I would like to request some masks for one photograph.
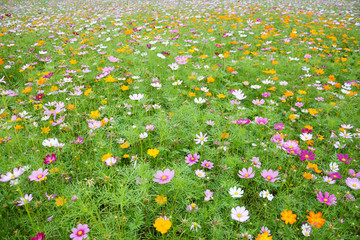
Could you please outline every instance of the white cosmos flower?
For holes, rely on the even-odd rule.
[[[141,139],[147,138],[148,136],[147,132],[143,132],[145,133],[140,133],[140,135],[139,135]]]
[[[231,211],[231,218],[235,220],[240,222],[244,222],[248,220],[250,218],[249,213],[249,212],[243,205],[242,207],[238,206],[236,208],[232,208]]]
[[[231,188],[230,187],[229,194],[234,198],[241,198],[243,195],[244,191],[240,188],[237,188],[236,186]]]
[[[129,98],[132,100],[136,101],[137,100],[142,100],[140,99],[144,98],[144,94],[132,94],[134,95],[130,95]]]
[[[206,102],[206,100],[200,97],[199,99],[197,98],[194,99],[195,103],[201,104]]]
[[[312,139],[312,134],[308,133],[304,133],[300,135],[301,140],[304,141],[308,141]]]
[[[240,90],[236,90],[232,93],[238,100],[242,100],[246,98],[245,94],[239,89]]]

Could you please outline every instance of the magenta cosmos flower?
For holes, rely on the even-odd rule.
[[[201,164],[202,167],[206,167],[204,168],[210,169],[214,167],[214,163],[210,162],[211,161],[204,160]]]
[[[266,170],[264,169],[261,173],[261,174],[264,178],[267,181],[274,182],[279,179],[281,178],[276,178],[278,175],[278,171],[275,171],[274,173],[274,171],[270,169],[271,170]]]
[[[243,168],[241,172],[239,169],[239,174],[237,175],[241,178],[253,178],[255,174],[255,171],[254,173],[252,167],[247,168],[249,169]]]
[[[233,121],[234,124],[242,125],[246,125],[250,123],[251,122],[250,119],[238,119],[237,121]]]
[[[336,172],[333,172],[329,173],[329,176],[333,179],[341,179],[342,177],[343,176],[339,174],[341,173]]]
[[[268,123],[270,121],[266,118],[258,117],[255,117],[255,123],[259,124],[260,125],[264,125]]]
[[[43,232],[37,233],[37,236],[35,237],[30,238],[30,240],[44,240],[46,236]]]
[[[342,162],[348,164],[350,164],[350,162],[352,159],[348,157],[348,154],[342,155],[344,154],[337,154],[337,158]]]
[[[153,179],[154,182],[158,182],[160,184],[164,184],[170,182],[171,180],[174,176],[175,172],[174,170],[170,171],[169,169],[165,169],[164,172],[158,170],[156,174],[154,174],[155,179]]]
[[[310,160],[315,160],[315,153],[314,155],[312,151],[303,150],[305,151],[301,150],[300,159],[301,161]]]
[[[72,231],[72,235],[71,233],[70,238],[76,240],[80,240],[84,239],[88,237],[87,233],[90,231],[87,224],[81,225],[83,224],[78,224],[77,228],[73,228]]]
[[[319,201],[328,205],[336,205],[336,199],[337,199],[334,194],[330,195],[329,194],[328,192],[325,192],[325,196],[321,191],[317,194],[317,198]]]
[[[189,164],[189,166],[193,165],[193,164],[197,163],[200,158],[200,154],[199,156],[196,152],[194,155],[190,154],[188,154],[185,158],[185,162]]]
[[[48,169],[44,169],[46,170],[44,172],[42,168],[41,168],[37,170],[32,172],[32,173],[29,177],[30,181],[37,181],[39,182],[46,179],[48,174]]]
[[[278,123],[274,125],[274,129],[277,130],[281,131],[281,130],[285,128],[285,125],[282,123]]]
[[[360,188],[360,180],[356,178],[347,178],[346,180],[346,184],[351,188],[355,190],[359,190]]]
[[[55,154],[50,155],[52,156],[48,155],[45,157],[47,158],[43,158],[45,164],[49,164],[55,162],[57,160],[57,156],[56,158]]]

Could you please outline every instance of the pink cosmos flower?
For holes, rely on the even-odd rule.
[[[349,169],[349,174],[355,177],[356,178],[360,177],[360,172],[356,173],[355,172],[353,169]]]
[[[265,100],[263,99],[260,100],[256,99],[257,100],[253,100],[252,103],[256,105],[263,105],[265,102]]]
[[[52,156],[48,155],[45,157],[47,158],[43,158],[45,164],[49,164],[55,162],[57,160],[57,156],[56,158],[55,154],[50,155]]]
[[[48,199],[49,200],[53,199],[54,198],[59,194],[57,193],[53,195],[50,194],[49,196],[46,192],[45,195]]]
[[[13,169],[13,173],[9,172],[6,173],[6,175],[1,175],[0,183],[1,182],[7,182],[16,178],[23,174],[24,170],[20,167],[19,168],[15,168]]]
[[[261,173],[261,174],[264,178],[267,181],[274,182],[279,179],[281,178],[276,178],[278,175],[278,171],[275,171],[274,173],[274,171],[270,169],[271,170],[266,170],[264,169]]]
[[[271,142],[278,143],[282,143],[283,141],[283,137],[279,134],[278,133],[274,135],[270,140]]]
[[[347,178],[346,180],[346,184],[351,188],[355,190],[359,190],[360,188],[360,180],[356,178]]]
[[[87,224],[78,224],[77,228],[73,228],[72,231],[72,235],[71,233],[70,238],[76,240],[80,240],[84,239],[88,237],[87,233],[90,231]]]
[[[189,164],[189,166],[193,165],[193,164],[197,163],[200,158],[200,154],[199,156],[196,152],[194,155],[190,154],[188,154],[185,158],[185,162]]]
[[[285,127],[286,126],[282,123],[278,123],[274,125],[274,129],[280,131],[284,129]]]
[[[334,194],[333,194],[329,196],[329,193],[327,192],[326,191],[324,196],[321,191],[317,194],[317,198],[319,201],[328,205],[336,205],[336,199],[337,199]]]
[[[120,60],[118,58],[111,56],[107,58],[109,59],[108,60],[111,62],[117,62]]]
[[[190,211],[195,210],[199,209],[198,208],[198,206],[194,203],[191,204],[186,207],[186,210]]]
[[[261,164],[261,162],[260,162],[258,157],[253,157],[250,161],[252,162],[254,167],[259,168],[260,168]]]
[[[344,154],[337,154],[337,158],[342,162],[348,164],[350,164],[350,162],[352,159],[348,157],[348,154],[342,155]]]
[[[241,172],[239,169],[239,174],[237,175],[241,178],[253,178],[255,175],[255,170],[254,173],[252,167],[247,168],[249,169],[243,168]]]
[[[214,167],[214,163],[210,162],[211,161],[204,160],[201,164],[202,167],[206,167],[204,168],[210,169]]]
[[[170,171],[170,169],[165,169],[164,172],[158,170],[156,174],[154,174],[155,179],[153,179],[154,182],[158,182],[160,184],[164,184],[170,182],[171,180],[174,176],[175,172],[174,170]]]
[[[117,160],[117,158],[113,157],[109,157],[109,158],[105,160],[105,164],[108,166],[112,166],[116,164]]]
[[[206,196],[204,200],[207,201],[209,201],[214,198],[213,197],[214,192],[212,192],[208,189],[204,192]]]
[[[269,119],[260,117],[255,117],[255,123],[259,124],[260,125],[264,125],[268,123],[269,121]]]
[[[300,159],[301,161],[310,160],[315,160],[315,154],[313,154],[313,152],[311,151],[304,150],[306,151],[301,150]]]
[[[44,169],[46,170],[44,172],[42,168],[40,168],[37,170],[32,172],[32,173],[29,177],[30,181],[35,181],[39,182],[46,179],[48,174],[48,169]]]

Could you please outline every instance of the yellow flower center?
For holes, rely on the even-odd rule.
[[[346,161],[346,159],[344,158],[342,158],[342,161]]]
[[[353,184],[353,187],[356,187],[356,184]]]
[[[38,175],[37,178],[39,179],[43,177],[43,175]]]
[[[309,155],[305,155],[305,158],[309,158]]]
[[[246,174],[245,176],[247,179],[248,175],[248,174]]]
[[[327,202],[329,200],[325,198],[324,197],[324,202]]]
[[[290,146],[289,148],[292,149],[294,147]]]
[[[236,195],[238,195],[238,192],[233,193]]]
[[[194,160],[193,156],[191,159],[192,160]]]
[[[11,178],[15,178],[15,177],[14,173],[11,177]]]
[[[272,178],[269,176],[266,178],[269,180]]]
[[[194,204],[191,204],[191,207],[194,208],[196,207],[196,204],[192,203]]]
[[[83,233],[84,232],[80,231],[79,230],[78,235],[82,235]]]
[[[240,218],[242,215],[239,213],[236,215]]]
[[[205,166],[209,167],[209,164],[205,164]]]
[[[168,178],[165,176],[162,177],[163,181],[164,180]]]
[[[197,227],[198,224],[195,222],[193,224],[194,227]]]
[[[204,141],[204,138],[200,138],[201,141]]]

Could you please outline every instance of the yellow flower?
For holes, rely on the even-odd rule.
[[[224,132],[221,134],[221,138],[224,139],[228,138],[229,137],[229,133],[228,132]]]
[[[167,201],[167,197],[166,197],[163,195],[157,195],[156,200],[155,198],[155,202],[159,205],[162,205],[166,203]]]
[[[16,125],[15,128],[15,130],[19,130],[23,128],[21,125]]]
[[[308,94],[307,93],[307,92],[303,90],[299,90],[298,93],[304,95]]]
[[[115,79],[110,75],[109,75],[105,78],[105,82],[114,82],[117,80]]]
[[[123,158],[129,158],[131,156],[129,154],[125,154],[124,153]]]
[[[67,199],[65,198],[59,197],[55,199],[56,202],[55,203],[58,207],[61,206],[63,206],[67,201]]]
[[[70,62],[73,66],[75,64],[79,61],[74,60],[73,58]]]
[[[165,220],[161,217],[157,219],[156,219],[154,224],[153,225],[156,229],[158,231],[162,233],[163,234],[165,233],[171,228],[172,224],[170,220],[169,219]]]
[[[155,158],[157,156],[159,152],[159,150],[157,149],[148,149],[147,154]]]
[[[221,99],[221,98],[225,98],[226,96],[223,94],[218,94],[217,97]]]
[[[92,93],[92,91],[93,93],[92,88],[87,89],[84,93],[85,97],[86,96]]]
[[[120,145],[121,148],[124,149],[128,148],[130,145],[131,144],[127,141]]]
[[[102,158],[102,160],[103,162],[109,158],[113,156],[112,155],[111,153],[109,153],[105,154]]]
[[[124,84],[121,88],[122,91],[125,91],[129,89],[129,86],[125,85]]]
[[[71,111],[75,109],[75,104],[69,104],[67,107],[67,109]]]
[[[308,109],[310,114],[313,115],[315,115],[319,112],[315,110],[317,109]]]
[[[211,76],[207,78],[207,83],[211,83],[215,81],[215,79]]]
[[[26,87],[23,91],[22,89],[22,93],[28,93],[33,89],[30,87]]]
[[[272,240],[273,238],[273,236],[269,236],[269,232],[266,231],[262,234],[258,234],[257,238],[254,240]]]
[[[51,174],[52,173],[55,173],[60,171],[60,169],[55,167],[56,168],[53,168],[49,170]]]
[[[42,131],[41,133],[45,133],[45,134],[50,132],[50,128],[48,127],[41,127]]]
[[[90,118],[95,118],[93,119],[100,117],[100,113],[97,109],[96,111],[91,111]]]

